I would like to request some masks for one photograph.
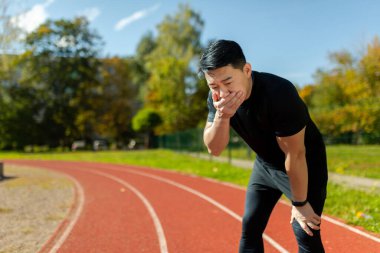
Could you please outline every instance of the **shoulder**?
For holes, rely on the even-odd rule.
[[[207,101],[208,104],[213,104],[212,94],[211,89],[208,94]]]
[[[254,80],[258,85],[262,87],[263,91],[264,89],[268,95],[274,96],[283,94],[283,92],[287,93],[288,92],[292,92],[296,91],[296,89],[294,85],[288,80],[282,77],[278,76],[274,74],[263,72],[254,72]]]
[[[266,100],[268,104],[268,110],[271,123],[272,122],[274,131],[277,136],[290,136],[295,134],[302,130],[309,121],[309,117],[306,105],[300,97],[296,88],[291,82],[284,78],[268,73],[263,73],[258,77],[261,79],[263,88],[266,94]]]
[[[209,91],[207,100],[207,104],[209,111],[215,111],[215,108],[213,104],[212,93],[213,92]]]

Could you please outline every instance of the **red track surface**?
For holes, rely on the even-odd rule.
[[[40,252],[71,252],[79,253],[98,252],[105,253],[134,252],[160,253],[237,252],[241,227],[240,219],[243,214],[245,191],[241,188],[204,179],[171,172],[133,166],[126,166],[96,163],[11,160],[4,163],[38,167],[65,173],[77,183],[75,201],[66,219],[61,224]],[[327,252],[374,253],[380,252],[380,240],[367,237],[325,220],[322,223],[322,238]],[[265,239],[265,252],[297,252],[297,246],[289,223],[290,207],[280,201],[273,212],[265,234],[278,244],[278,248]],[[160,227],[163,231],[160,236]],[[152,219],[155,214],[157,219]]]

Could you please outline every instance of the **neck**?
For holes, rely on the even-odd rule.
[[[246,100],[250,97],[253,87],[253,82],[252,75],[249,79],[248,86],[248,90],[247,95],[245,99]]]

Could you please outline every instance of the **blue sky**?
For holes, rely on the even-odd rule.
[[[162,21],[166,15],[175,13],[178,9],[178,3],[188,3],[195,11],[199,12],[205,23],[202,38],[203,44],[212,39],[228,39],[237,41],[242,47],[247,59],[253,66],[255,70],[273,73],[282,76],[299,85],[303,85],[313,81],[312,75],[319,68],[325,68],[329,67],[328,53],[346,49],[358,55],[364,50],[366,46],[376,35],[380,37],[380,0],[320,0],[316,1],[308,0],[269,0],[265,1],[253,0],[240,1],[206,0],[183,1],[179,0],[61,0],[17,0],[19,5],[14,5],[13,11],[22,14],[17,22],[24,29],[29,31],[47,19],[70,18],[80,15],[86,15],[91,21],[91,27],[97,30],[105,42],[103,55],[133,55],[137,44],[142,36],[149,31],[155,32],[156,25]]]

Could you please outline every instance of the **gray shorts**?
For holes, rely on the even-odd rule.
[[[289,180],[288,176],[285,171],[281,170],[266,162],[260,159],[255,159],[253,171],[249,181],[248,188],[258,190],[278,190],[281,192],[291,201],[292,197]],[[325,183],[320,183],[314,184],[309,181],[314,179],[309,177],[308,188],[308,201],[313,207],[316,213],[321,213],[323,208],[324,202],[326,198],[326,188]]]

